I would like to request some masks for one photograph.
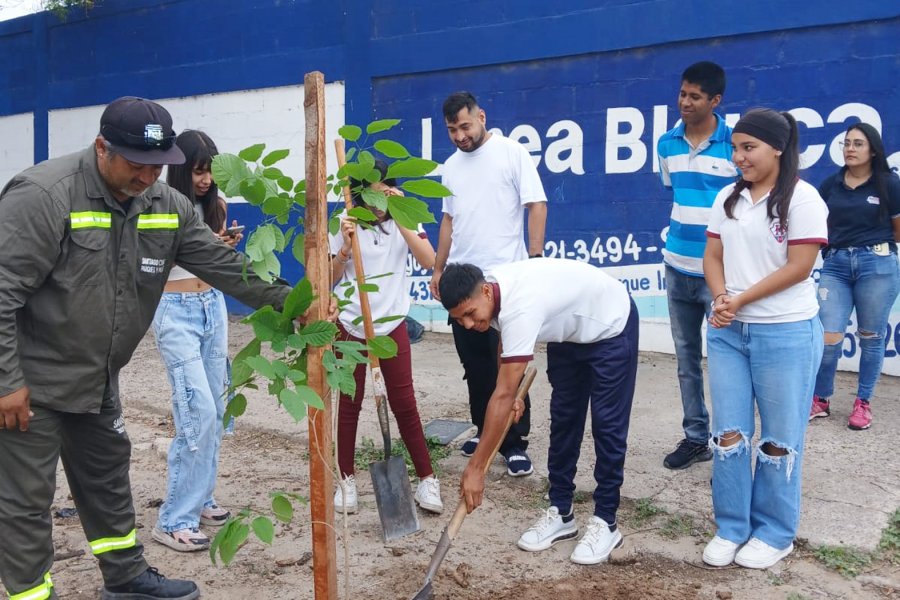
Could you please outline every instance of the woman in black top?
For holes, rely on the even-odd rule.
[[[883,364],[887,321],[900,288],[900,267],[898,263],[896,242],[900,240],[900,180],[889,168],[882,140],[876,129],[864,122],[849,127],[842,143],[845,166],[821,184],[819,191],[829,208],[828,226],[830,243],[823,251],[824,262],[819,287],[820,316],[825,330],[825,351],[817,378],[810,419],[830,416],[829,399],[834,390],[834,377],[851,311],[855,308],[860,359],[857,396],[848,423],[849,429],[862,430],[870,428],[872,415],[869,403]]]

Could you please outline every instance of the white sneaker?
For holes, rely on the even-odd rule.
[[[740,546],[739,544],[724,539],[716,535],[705,547],[702,556],[703,562],[710,566],[721,567],[729,565],[734,562],[735,556]]]
[[[336,512],[343,513],[345,508],[347,513],[356,513],[358,510],[358,494],[354,475],[347,475],[343,481],[346,492],[346,502],[345,500],[344,493],[339,484],[336,489],[334,497],[334,504]]]
[[[787,556],[794,550],[793,542],[783,549],[777,549],[754,537],[752,537],[737,553],[734,559],[735,563],[746,568],[759,569],[766,569],[774,565]]]
[[[521,536],[517,543],[518,547],[523,550],[533,552],[545,550],[557,542],[577,537],[578,529],[575,519],[571,519],[568,523],[564,522],[557,507],[551,506],[541,518]]]
[[[592,516],[588,523],[587,530],[576,546],[570,557],[571,561],[577,564],[588,565],[598,564],[607,561],[611,551],[623,543],[622,535],[618,530],[610,531],[608,524],[602,519],[596,516]]]
[[[423,509],[436,514],[442,513],[443,509],[443,505],[441,497],[439,480],[435,476],[431,476],[424,479],[420,480],[414,497],[417,504]]]

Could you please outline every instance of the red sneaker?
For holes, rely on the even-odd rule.
[[[817,396],[814,396],[809,416],[809,421],[811,421],[815,418],[822,418],[830,416],[830,406],[827,399],[824,400]]]
[[[858,397],[855,402],[853,410],[848,421],[848,427],[853,430],[864,430],[870,428],[872,421],[872,413],[868,402],[864,402]]]

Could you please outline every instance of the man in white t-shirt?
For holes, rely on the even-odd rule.
[[[577,537],[578,529],[573,512],[574,481],[588,410],[590,411],[596,461],[594,467],[594,512],[570,559],[577,564],[599,564],[623,541],[616,525],[637,367],[639,326],[637,310],[623,284],[595,267],[576,261],[541,258],[501,265],[486,276],[476,265],[450,263],[440,281],[441,300],[453,320],[467,330],[497,330],[501,338],[501,362],[495,388],[487,408],[480,442],[465,470],[460,485],[469,513],[481,504],[484,487],[484,469],[492,450],[501,438],[511,411],[519,418],[525,407],[515,402],[516,391],[537,342],[547,342],[548,378],[552,388],[550,403],[550,442],[548,458],[550,508],[517,542],[523,551],[544,551],[556,542]]]
[[[475,264],[488,273],[500,265],[542,255],[547,211],[546,197],[532,157],[520,143],[487,131],[485,113],[470,92],[456,92],[444,101],[443,112],[449,136],[458,149],[443,165],[442,182],[454,194],[443,201],[443,212],[431,289],[434,296],[440,300],[439,284],[445,265],[450,262]],[[473,455],[483,429],[485,411],[497,377],[499,336],[494,332],[468,331],[450,320],[456,349],[463,366],[468,389],[471,418],[478,430],[475,436],[463,444],[461,450],[464,456]],[[533,472],[525,438],[530,430],[530,399],[526,397],[525,412],[521,420],[509,431],[500,449],[507,462],[508,475],[525,476]],[[524,230],[526,208],[528,221],[528,244],[526,249]]]

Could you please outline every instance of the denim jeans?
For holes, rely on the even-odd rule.
[[[702,334],[701,327],[710,309],[711,296],[703,277],[696,277],[684,274],[666,265],[665,272],[670,324],[674,343],[677,362],[677,369],[683,412],[683,427],[685,439],[696,444],[706,444],[709,439],[709,416],[705,403],[702,366]]]
[[[713,504],[718,536],[738,544],[744,543],[752,536],[777,549],[787,548],[796,535],[800,514],[802,463],[805,437],[815,378],[822,355],[823,329],[818,316],[805,321],[771,324],[751,324],[734,321],[726,328],[717,329],[710,327],[707,333],[710,386],[712,398],[713,436],[709,444],[714,453],[712,488]],[[752,469],[751,440],[755,432],[754,403],[759,412],[761,427],[755,474]],[[722,435],[732,432],[740,433],[741,438],[736,444],[725,447],[720,445]],[[779,448],[787,452],[780,456],[771,447]]]
[[[843,333],[847,327],[851,310],[856,307],[857,328],[860,355],[857,397],[867,400],[871,398],[883,365],[888,317],[900,288],[900,265],[894,252],[882,257],[875,254],[867,247],[830,249],[825,254],[818,291],[820,318],[826,332]],[[829,398],[834,393],[834,378],[843,345],[843,337],[839,343],[826,345],[821,366],[816,380],[815,394],[823,398]]]
[[[202,292],[182,293],[164,293],[154,318],[153,327],[160,353],[165,364],[172,389],[173,414],[176,434],[168,453],[168,480],[166,496],[159,512],[158,527],[167,532],[199,526],[200,513],[204,507],[213,505],[220,443],[223,433],[222,420],[224,415],[227,372],[227,313],[223,295],[217,289]]]

